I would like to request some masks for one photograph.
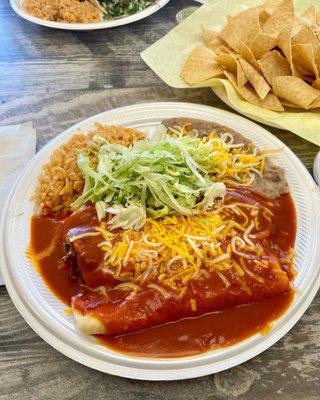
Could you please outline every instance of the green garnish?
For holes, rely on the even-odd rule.
[[[104,15],[104,19],[110,19],[124,16],[134,14],[138,12],[143,10],[154,3],[154,0],[98,0],[101,7],[105,10]]]

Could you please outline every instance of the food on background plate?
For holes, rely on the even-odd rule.
[[[143,10],[151,5],[155,3],[155,0],[93,0],[100,5],[104,20],[105,19],[109,19],[122,17],[127,15],[131,15]]]
[[[310,6],[302,15],[295,14],[293,0],[268,0],[262,5],[250,8],[234,16],[230,16],[222,30],[218,32],[207,26],[203,27],[203,43],[195,47],[189,56],[181,72],[181,77],[191,86],[212,78],[225,76],[231,83],[242,98],[251,103],[273,111],[284,111],[284,106],[297,108],[312,109],[320,107],[320,13],[314,5]]]
[[[55,151],[39,178],[35,199],[39,206],[39,214],[34,216],[31,223],[30,255],[48,286],[70,306],[78,328],[88,334],[100,335],[101,340],[113,349],[143,356],[185,356],[232,344],[253,334],[266,331],[291,303],[294,293],[291,284],[295,275],[293,249],[296,231],[295,209],[283,171],[270,160],[272,151],[256,149],[251,141],[229,128],[211,122],[182,118],[164,120],[156,133],[149,138],[134,129],[98,124],[86,135],[78,133]]]
[[[22,5],[25,11],[39,18],[52,21],[71,23],[90,23],[122,17],[136,13],[146,8],[155,2],[152,0],[23,0]]]
[[[100,11],[88,0],[83,1],[81,2],[77,0],[23,0],[22,5],[23,9],[28,13],[34,16],[45,20],[70,23],[88,23],[99,22],[101,18]]]

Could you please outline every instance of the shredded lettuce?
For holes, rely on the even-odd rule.
[[[214,204],[216,198],[223,198],[226,192],[226,188],[223,182],[214,182],[209,174],[214,172],[214,150],[210,142],[189,136],[175,137],[162,132],[150,139],[136,142],[132,147],[127,147],[117,144],[112,144],[99,137],[93,138],[101,145],[97,154],[98,165],[93,166],[87,156],[83,154],[78,155],[78,165],[84,177],[85,183],[83,193],[71,206],[74,211],[88,202],[95,203],[99,219],[103,219],[107,212],[114,214],[110,224],[114,228],[120,227],[124,229],[139,229],[144,223],[147,215],[155,218],[159,218],[171,213],[177,212],[186,215],[191,215],[195,209],[210,209]]]
[[[141,204],[140,206],[132,205],[125,207],[121,205],[115,205],[106,209],[106,211],[114,215],[114,217],[110,220],[109,224],[111,229],[121,228],[124,229],[130,229],[139,230],[144,224],[146,220],[146,213],[145,209]]]
[[[226,187],[224,183],[222,182],[217,182],[208,187],[205,192],[204,195],[202,202],[199,204],[203,209],[207,210],[213,207],[213,206],[215,202],[216,198],[224,198],[226,194]]]

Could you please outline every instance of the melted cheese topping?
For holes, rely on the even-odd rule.
[[[235,204],[222,206],[212,212],[201,212],[195,216],[170,215],[158,220],[148,218],[145,225],[140,231],[122,230],[116,233],[109,230],[107,223],[102,223],[97,230],[103,235],[104,239],[99,246],[105,252],[104,259],[104,264],[100,266],[103,272],[110,273],[121,282],[129,282],[134,283],[129,287],[134,291],[138,291],[140,286],[146,284],[155,288],[160,291],[167,289],[177,291],[182,297],[187,289],[187,285],[193,280],[199,280],[207,278],[212,272],[216,272],[218,277],[227,288],[231,285],[224,272],[232,267],[236,274],[240,278],[247,274],[252,278],[263,283],[263,278],[255,275],[247,268],[245,260],[253,260],[269,265],[267,261],[261,259],[265,251],[260,243],[255,243],[251,235],[256,230],[254,220],[260,212],[262,214],[266,212],[257,206],[240,203]],[[241,219],[241,223],[235,222],[235,216]],[[192,309],[196,309],[196,304],[191,303]],[[168,292],[162,292],[165,297]]]

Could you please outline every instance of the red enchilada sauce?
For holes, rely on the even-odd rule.
[[[259,332],[266,332],[270,327],[271,323],[282,315],[292,302],[294,295],[293,289],[273,298],[239,306],[230,307],[223,310],[180,320],[133,333],[113,336],[107,335],[99,335],[99,341],[118,351],[139,356],[162,357],[191,356],[215,348],[228,346]],[[64,244],[63,225],[66,218],[60,217],[48,217],[34,216],[31,223],[31,256],[34,260],[43,279],[52,291],[64,302],[70,306],[71,297],[81,291],[81,277],[78,271],[63,267],[60,260],[65,255]],[[277,245],[285,252],[294,246],[296,231],[296,217],[294,205],[290,195],[286,194],[271,202],[275,215],[272,233],[268,240]],[[247,198],[245,189],[233,194],[234,200],[248,202],[252,201],[252,192]],[[262,200],[257,194],[257,201]]]

